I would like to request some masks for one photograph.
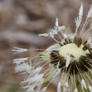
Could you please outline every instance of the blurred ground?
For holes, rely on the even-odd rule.
[[[64,24],[68,27],[69,27],[70,32],[72,29],[73,31],[75,27],[74,24],[74,19],[78,14],[78,10],[80,6],[81,0],[0,0],[0,92],[21,92],[22,90],[19,86],[18,84],[20,80],[20,79],[16,73],[14,71],[14,67],[12,63],[12,59],[14,58],[11,51],[12,47],[19,46],[17,47],[33,48],[37,48],[35,49],[42,48],[46,48],[51,44],[54,42],[48,38],[48,39],[46,38],[38,37],[38,34],[41,33],[47,32],[49,29],[53,27],[55,20],[56,16],[57,18],[58,16],[60,25],[64,25]],[[82,0],[84,7],[84,19],[85,17],[87,12],[90,5],[92,4],[92,0]],[[55,86],[51,85],[51,86],[48,90],[48,92],[56,92]],[[32,55],[32,52],[31,53]]]

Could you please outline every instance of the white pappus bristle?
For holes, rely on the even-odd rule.
[[[55,26],[59,27],[57,26],[59,26],[58,18],[56,18]]]
[[[77,87],[76,89],[75,87],[74,92],[78,92]]]
[[[23,48],[13,47],[12,51],[16,53],[20,53],[28,51],[28,49]]]
[[[29,64],[25,63],[21,64],[17,64],[15,68],[16,72],[23,72],[21,71],[25,72],[23,71],[27,72],[30,72],[31,68],[31,66]]]
[[[92,4],[88,12],[87,18],[88,18],[92,17]]]
[[[24,61],[26,61],[30,58],[28,57],[24,58],[21,58],[13,59],[13,63],[17,64],[24,63]]]
[[[79,14],[77,18],[75,19],[76,27],[76,31],[78,31],[78,29],[82,21],[83,13],[83,5],[82,2],[79,10]]]
[[[86,84],[83,78],[81,82],[82,88],[88,89],[87,88]]]
[[[57,92],[61,92],[61,82],[58,82],[57,88]]]

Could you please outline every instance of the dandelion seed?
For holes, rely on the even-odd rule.
[[[69,87],[67,80],[64,85],[65,87]]]
[[[92,6],[91,6],[88,13],[87,18],[88,18],[92,17]]]
[[[22,72],[23,71],[30,72],[31,66],[30,67],[27,63],[23,63],[23,64],[18,65],[17,64],[15,68],[16,72]]]
[[[41,92],[46,92],[47,88],[48,87],[44,87]]]
[[[14,52],[16,53],[14,54],[19,53],[20,53],[28,51],[28,49],[21,48],[15,47],[11,50]]]
[[[82,21],[83,13],[83,4],[81,3],[78,16],[75,20],[76,26],[75,33],[66,34],[65,32],[66,28],[65,26],[59,26],[58,20],[56,17],[56,20],[54,28],[50,30],[50,32],[44,34],[40,34],[39,36],[50,37],[56,42],[54,45],[52,45],[42,52],[40,52],[39,57],[40,57],[40,61],[36,61],[40,63],[41,64],[36,63],[32,58],[31,61],[30,61],[28,57],[26,58],[14,59],[14,63],[16,64],[15,70],[17,71],[15,72],[24,72],[25,75],[27,75],[24,80],[24,81],[21,82],[21,86],[28,92],[45,92],[52,81],[56,81],[57,76],[59,76],[58,83],[55,84],[59,84],[57,86],[57,92],[61,92],[63,89],[63,92],[91,92],[92,88],[89,82],[91,79],[92,81],[92,45],[91,41],[92,37],[91,36],[87,37],[88,34],[89,36],[89,32],[86,32],[91,29],[89,27],[88,30],[85,30],[86,25],[87,27],[88,22],[87,20],[89,17],[92,18],[92,5],[90,8],[88,13],[87,18],[83,25],[82,30],[80,27]],[[14,48],[16,49],[12,51],[23,52],[28,51],[28,49],[26,49]],[[56,34],[58,36],[59,32],[63,37],[63,39],[57,40],[55,37]],[[81,31],[82,33],[84,36],[81,35]],[[44,64],[41,63],[42,60]]]
[[[60,32],[64,30],[65,30],[65,26],[59,26],[58,22],[58,18],[56,18],[56,20],[55,25],[53,29],[51,29],[49,33],[39,34],[39,36],[46,37],[50,36],[48,37],[50,37],[57,42],[59,42],[53,37],[59,33],[57,32]]]
[[[42,34],[39,34],[39,36],[45,37],[50,36],[46,33]]]
[[[83,78],[81,82],[82,88],[83,88],[87,89],[86,84]]]
[[[74,92],[78,92],[77,88],[75,88]]]
[[[90,92],[92,92],[92,86],[89,85],[89,88]]]
[[[58,27],[59,26],[58,19],[57,17],[56,19],[55,26]]]
[[[61,82],[59,82],[57,88],[57,92],[61,92]]]
[[[23,63],[23,62],[28,60],[30,58],[28,57],[24,58],[18,58],[13,60],[13,63],[18,64]]]
[[[79,15],[75,20],[76,25],[76,29],[75,33],[77,33],[79,27],[82,21],[83,13],[83,5],[82,2],[79,10]]]

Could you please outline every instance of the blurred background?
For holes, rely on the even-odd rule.
[[[80,6],[81,2],[81,0],[0,0],[0,92],[22,92],[24,91],[20,88],[19,83],[21,80],[21,79],[18,74],[16,74],[14,70],[14,66],[12,63],[12,59],[15,58],[15,57],[11,51],[11,50],[13,47],[17,47],[30,48],[31,52],[33,55],[37,53],[37,51],[34,52],[33,49],[44,49],[54,43],[50,38],[48,38],[38,37],[38,34],[48,32],[48,30],[52,28],[54,26],[55,22],[55,18],[58,17],[59,19],[59,24],[62,25],[66,25],[68,28],[69,29],[65,31],[73,31],[75,27],[74,19],[78,14],[78,10]],[[92,0],[82,0],[84,7],[84,14],[83,19],[85,19],[87,12],[89,8],[92,3]],[[56,89],[54,85],[52,83],[48,89],[48,91],[46,92],[56,92]]]

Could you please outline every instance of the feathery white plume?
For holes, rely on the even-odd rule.
[[[30,76],[25,80],[21,82],[24,83],[28,83],[29,84],[37,82],[35,83],[39,82],[38,83],[44,80],[43,79],[44,74],[35,74],[34,77]]]
[[[48,87],[44,87],[40,92],[46,92],[47,88]]]
[[[29,64],[25,63],[21,64],[17,64],[15,68],[16,72],[23,72],[21,71],[26,72],[30,72],[31,68],[32,68]]]
[[[77,87],[76,89],[75,87],[74,92],[78,92]]]
[[[39,74],[42,68],[43,67],[38,67],[35,69],[31,70],[31,74],[28,75],[31,76],[32,76],[36,74]]]
[[[40,37],[45,37],[49,36],[48,33],[43,33],[45,34],[39,34]]]
[[[57,92],[61,92],[61,82],[58,82],[57,88]]]
[[[54,28],[50,30],[50,32],[42,34],[39,34],[39,36],[48,37],[48,36],[52,38],[54,38],[54,35],[57,35],[59,31],[60,32],[63,30],[65,30],[65,26],[59,26],[58,22],[58,18],[56,18],[56,20]]]
[[[41,88],[43,87],[41,87],[44,80],[43,75],[44,77],[44,73],[40,73],[40,72],[42,68],[43,67],[39,67],[35,68],[30,64],[25,62],[25,63],[20,64],[16,64],[16,72],[20,72],[24,71],[25,73],[25,74],[29,75],[25,77],[27,78],[23,79],[25,80],[21,82],[20,85],[25,89],[26,89],[27,92],[45,92],[47,88],[48,87]]]
[[[86,84],[83,78],[81,82],[82,88],[88,89],[87,88]]]
[[[83,5],[82,2],[79,10],[79,14],[77,18],[75,19],[76,27],[76,32],[77,32],[80,25],[82,21],[83,13]]]
[[[28,57],[24,58],[21,58],[13,59],[13,63],[18,64],[23,63],[23,62],[28,60],[30,58]]]
[[[28,49],[23,48],[13,47],[12,51],[16,53],[14,54],[19,53],[20,53],[28,51]]]
[[[92,4],[91,6],[88,13],[87,18],[88,18],[92,17]]]
[[[59,27],[57,26],[59,26],[58,19],[57,17],[56,19],[55,26]]]
[[[90,92],[92,92],[92,86],[89,85],[88,87],[89,87]]]
[[[68,81],[67,80],[64,84],[65,87],[69,87]]]

